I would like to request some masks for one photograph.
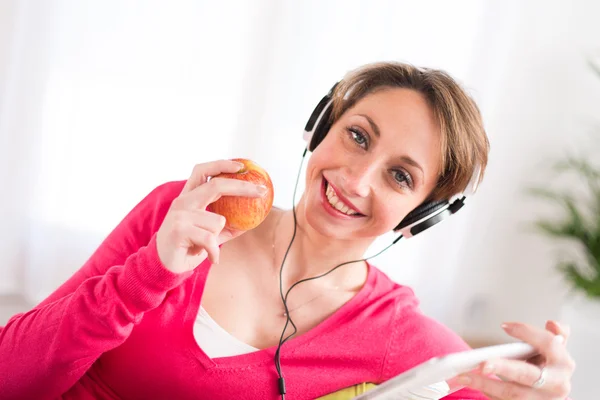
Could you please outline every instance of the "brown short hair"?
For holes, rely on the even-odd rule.
[[[437,185],[428,198],[428,200],[448,199],[465,190],[478,165],[480,169],[479,181],[481,181],[488,160],[489,144],[479,109],[473,100],[452,77],[442,70],[415,67],[411,65],[397,62],[380,62],[366,65],[350,72],[336,87],[333,94],[332,122],[336,121],[346,111],[367,95],[388,88],[405,88],[414,90],[422,94],[432,108],[441,129],[441,160],[442,168]]]

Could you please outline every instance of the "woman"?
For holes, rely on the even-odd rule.
[[[162,184],[141,201],[105,240],[84,266],[52,295],[28,313],[14,316],[1,331],[0,347],[2,398],[125,399],[187,399],[198,398],[279,399],[284,391],[289,399],[312,399],[367,382],[378,384],[432,357],[469,348],[456,334],[420,313],[412,290],[394,283],[364,260],[347,264],[326,275],[296,286],[283,306],[281,294],[302,279],[322,275],[346,261],[359,260],[376,237],[391,230],[413,210],[426,201],[447,199],[463,191],[473,176],[480,180],[487,161],[488,144],[477,107],[453,80],[443,72],[396,63],[378,63],[355,70],[334,88],[331,117],[326,119],[323,134],[309,145],[313,152],[307,166],[306,189],[293,212],[274,209],[260,226],[243,234],[224,229],[225,218],[205,210],[208,205],[222,195],[259,197],[266,189],[243,181],[208,177],[240,170],[240,165],[228,159],[197,165],[188,181]],[[531,363],[497,360],[480,374],[465,375],[465,388],[447,397],[458,399],[496,398],[501,399],[562,399],[568,395],[573,363],[561,340],[568,336],[567,328],[550,321],[544,330],[518,323],[506,324],[506,332],[539,348],[544,369]],[[288,314],[297,328],[296,336],[281,347],[280,364],[273,361],[285,325],[287,336],[294,328],[286,323]]]

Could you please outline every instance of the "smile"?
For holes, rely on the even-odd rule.
[[[327,180],[323,178],[324,194],[327,205],[331,207],[332,211],[345,215],[345,216],[356,217],[365,216],[362,214],[350,204],[342,199],[338,194],[335,189],[331,186]]]

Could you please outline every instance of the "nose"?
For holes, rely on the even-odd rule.
[[[356,163],[347,167],[344,172],[343,176],[344,184],[343,188],[347,191],[348,195],[358,197],[366,197],[369,195],[372,186],[375,181],[376,177],[375,173],[377,169],[376,163],[370,162],[365,162],[363,163]]]

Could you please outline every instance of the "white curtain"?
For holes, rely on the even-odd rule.
[[[195,163],[226,157],[250,157],[269,170],[276,188],[276,206],[291,206],[293,186],[303,147],[300,133],[313,107],[334,82],[347,71],[369,61],[392,60],[445,69],[463,83],[481,107],[493,148],[486,181],[464,211],[427,233],[397,245],[373,262],[396,280],[414,287],[426,312],[467,336],[500,337],[500,321],[518,319],[540,324],[557,314],[563,285],[553,269],[553,257],[547,244],[522,228],[538,205],[522,197],[522,186],[548,178],[541,166],[567,146],[580,146],[582,121],[592,114],[592,78],[585,68],[584,55],[599,47],[598,4],[584,1],[418,1],[377,0],[303,1],[259,0],[234,2],[178,1],[4,0],[0,6],[0,219],[0,293],[22,292],[33,304],[45,297],[81,265],[112,227],[151,189],[166,180],[185,179]],[[388,243],[389,236],[376,242],[371,253]]]

